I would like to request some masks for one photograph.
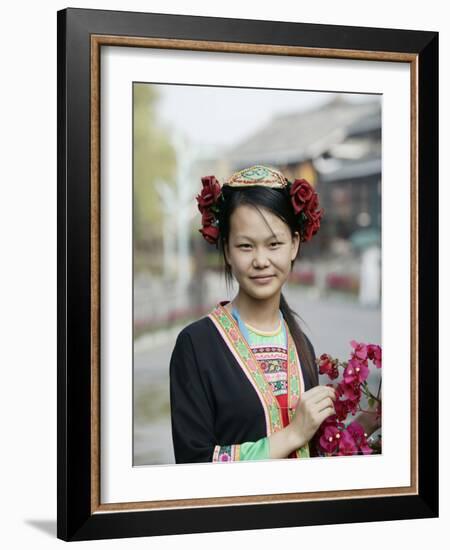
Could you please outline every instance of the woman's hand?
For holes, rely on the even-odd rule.
[[[296,448],[299,448],[306,444],[314,435],[319,427],[325,419],[335,413],[334,402],[337,397],[335,390],[328,386],[318,385],[301,394],[300,398],[293,417],[289,425],[292,437],[296,442]]]

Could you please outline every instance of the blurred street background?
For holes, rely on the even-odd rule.
[[[284,292],[291,307],[299,314],[301,326],[313,343],[317,356],[325,352],[346,361],[351,353],[350,340],[382,345],[381,334],[381,96],[278,90],[250,89],[134,83],[133,267],[134,271],[134,466],[174,463],[171,434],[169,391],[169,360],[178,333],[188,323],[203,316],[220,300],[232,300],[237,290],[227,291],[222,273],[221,254],[198,233],[201,217],[194,197],[201,191],[201,176],[215,175],[221,183],[232,173],[255,164],[265,164],[279,169],[291,180],[304,177],[315,187],[325,211],[318,234],[302,247],[291,278]],[[369,380],[372,392],[376,394],[379,380],[375,371]]]

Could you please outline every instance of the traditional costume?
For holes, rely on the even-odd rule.
[[[222,301],[213,308],[208,315],[188,325],[179,333],[170,361],[170,389],[172,436],[176,463],[221,462],[268,459],[270,450],[268,436],[286,426],[291,420],[301,394],[312,387],[306,371],[302,368],[295,345],[287,324],[280,312],[280,326],[276,334],[268,335],[243,323],[235,309],[232,314],[223,306],[228,302]],[[309,444],[290,453],[289,458],[310,457]],[[314,358],[315,352],[311,342],[306,338]]]
[[[295,343],[286,321],[280,313],[280,332],[274,335],[264,335],[242,322],[236,309],[230,313],[224,306],[225,302],[219,302],[208,315],[188,325],[179,333],[170,361],[170,391],[172,434],[176,463],[209,462],[227,462],[241,460],[268,459],[270,455],[269,435],[284,428],[291,420],[301,394],[311,388],[311,381],[300,363]],[[226,202],[223,186],[241,188],[260,186],[278,189],[291,201],[301,242],[309,241],[319,228],[323,209],[318,210],[319,203],[317,194],[305,179],[297,179],[292,183],[278,170],[266,166],[256,165],[233,174],[221,187],[215,176],[203,176],[201,194],[197,196],[198,208],[202,215],[202,226],[199,230],[207,242],[217,246],[220,235],[220,218],[223,206]],[[310,456],[309,444],[292,452],[288,457],[299,458]],[[314,358],[314,349],[305,334],[305,339]]]

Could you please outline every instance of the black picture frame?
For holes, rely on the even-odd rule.
[[[437,32],[178,15],[68,8],[57,12],[57,49],[58,226],[58,406],[57,537],[66,541],[192,533],[438,517],[438,36]],[[98,247],[93,239],[98,233],[99,205],[93,183],[98,180],[98,166],[92,162],[99,154],[93,126],[97,115],[93,63],[103,42],[103,38],[124,45],[139,45],[139,39],[159,39],[192,41],[196,49],[211,49],[205,43],[217,42],[244,46],[243,51],[255,44],[278,48],[300,47],[305,55],[391,60],[410,63],[413,75],[411,89],[414,99],[411,115],[412,141],[412,175],[416,189],[411,197],[416,208],[411,247],[414,263],[412,275],[416,280],[412,326],[417,332],[417,490],[415,494],[377,495],[367,498],[347,498],[298,502],[238,504],[157,509],[130,509],[124,504],[120,510],[109,511],[98,502],[98,463],[93,460],[98,431],[98,408],[94,417],[93,396],[98,395],[100,381],[93,373],[92,365],[98,363],[99,303],[98,297],[99,267]]]

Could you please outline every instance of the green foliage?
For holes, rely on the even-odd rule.
[[[151,251],[158,249],[162,234],[162,211],[159,196],[154,186],[158,180],[163,180],[169,184],[173,182],[176,166],[176,160],[175,153],[170,143],[168,131],[159,125],[157,114],[157,106],[159,95],[157,87],[149,84],[135,83],[133,87],[133,196],[135,249]]]

